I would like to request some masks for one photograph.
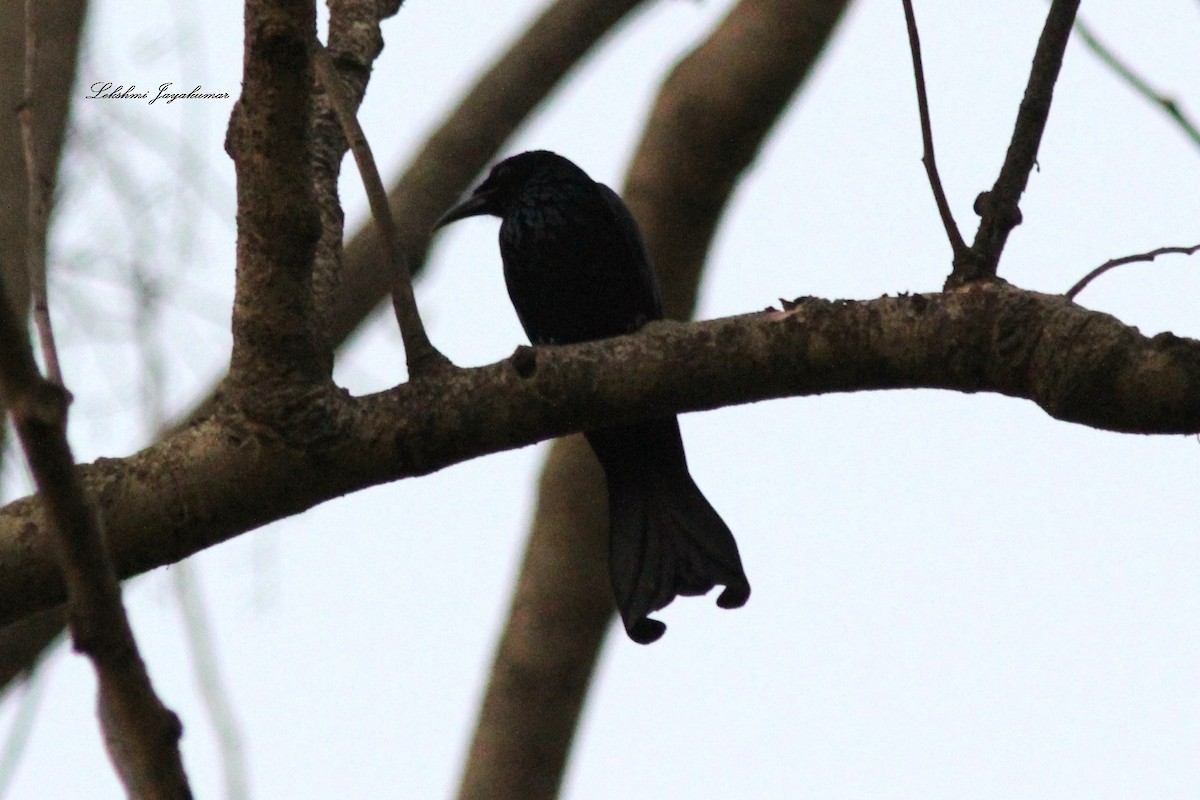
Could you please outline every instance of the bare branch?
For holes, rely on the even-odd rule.
[[[38,46],[36,9],[37,5],[33,0],[25,0],[25,51],[24,94],[18,114],[20,122],[28,188],[27,238],[26,249],[28,278],[33,317],[44,361],[51,381],[59,385],[64,385],[50,318],[47,285],[46,246],[51,182],[39,156],[34,120],[36,94],[35,81]]]
[[[914,72],[924,153],[922,159],[941,219],[952,248],[953,257],[956,262],[970,257],[968,248],[954,220],[936,165],[930,115],[923,69],[918,30],[911,0],[903,0],[904,9]]]
[[[3,0],[0,16],[0,40],[7,44],[0,48],[0,174],[11,178],[0,183],[0,264],[9,272],[3,276],[16,312],[23,317],[28,313],[27,259],[25,248],[28,224],[28,189],[26,181],[10,179],[23,174],[27,165],[18,116],[13,110],[19,108],[25,96],[25,70],[28,65],[22,41],[26,34],[25,0]],[[38,48],[33,85],[37,87],[37,110],[35,122],[36,148],[44,175],[55,175],[57,169],[76,64],[80,33],[86,0],[58,0],[52,3],[36,3]]]
[[[16,688],[22,690],[21,695],[16,701],[19,705],[0,752],[0,798],[6,797],[19,766],[40,708],[48,676],[43,669],[26,675]]]
[[[339,190],[340,173],[351,136],[345,133],[344,120],[355,114],[363,99],[376,61],[383,51],[382,20],[398,12],[399,1],[374,3],[357,0],[328,0],[329,18],[326,51],[338,78],[333,90],[327,91],[321,79],[314,85],[314,104],[311,135],[313,182],[321,223],[313,274],[313,291],[319,334],[329,349],[338,343],[330,334],[329,311],[343,293],[345,221]],[[370,269],[382,279],[390,291],[393,273],[387,267],[396,260],[378,247],[371,255]],[[341,113],[335,105],[335,99],[343,107]]]
[[[0,360],[0,385],[45,505],[46,517],[70,602],[69,622],[76,649],[90,657],[98,676],[100,721],[110,756],[131,797],[191,797],[177,746],[182,729],[178,719],[155,695],[129,626],[120,597],[120,588],[104,550],[99,523],[85,496],[66,439],[66,418],[69,395],[64,389],[49,317],[46,284],[45,246],[50,182],[38,153],[34,121],[34,83],[37,43],[33,3],[26,3],[26,90],[20,116],[28,179],[29,207],[27,245],[30,289],[35,320],[51,381],[46,383],[38,373],[21,321],[0,288],[0,329],[7,345]]]
[[[1200,131],[1195,124],[1183,111],[1176,100],[1159,92],[1107,47],[1082,19],[1076,19],[1074,29],[1085,45],[1137,93],[1159,108],[1179,126],[1187,137],[1196,145],[1200,147]]]
[[[184,628],[190,652],[198,690],[216,735],[223,774],[226,800],[242,800],[249,796],[245,759],[239,725],[225,684],[222,679],[214,653],[215,647],[203,598],[196,583],[195,562],[182,562],[170,571],[177,602],[184,619]]]
[[[357,120],[353,106],[340,84],[340,79],[324,47],[314,39],[313,55],[316,72],[336,111],[339,123],[353,153],[365,188],[374,221],[378,229],[385,262],[390,264],[394,280],[392,290],[393,306],[404,344],[410,377],[418,377],[436,369],[451,366],[450,361],[431,344],[420,316],[413,290],[411,274],[403,252],[399,247],[396,223],[389,206],[387,195],[365,135]]]
[[[137,454],[81,467],[78,474],[100,503],[115,567],[122,578],[176,561],[256,527],[368,486],[428,473],[465,460],[581,430],[636,422],[649,413],[674,414],[780,397],[881,389],[924,388],[996,393],[1034,401],[1053,417],[1103,430],[1171,434],[1200,432],[1200,342],[1165,334],[1149,338],[1111,316],[1089,310],[1058,296],[1025,291],[998,282],[950,292],[858,301],[804,300],[787,312],[756,313],[699,323],[654,323],[643,333],[594,343],[535,349],[534,370],[524,378],[507,359],[487,367],[451,370],[358,399],[335,392],[317,394],[290,419],[298,431],[262,431],[227,409]],[[0,625],[65,601],[63,583],[46,540],[40,502],[30,497],[0,508]],[[315,428],[328,433],[298,450],[296,437]]]
[[[10,306],[5,292],[0,288],[0,340],[7,344],[0,351],[0,388],[39,491],[43,524],[38,534],[50,540],[69,602],[69,625],[76,649],[92,661],[99,683],[99,716],[108,752],[130,797],[187,798],[191,796],[177,745],[183,729],[176,715],[163,705],[154,692],[122,605],[120,586],[104,548],[100,522],[93,509],[66,440],[67,393],[63,386],[44,380],[38,372],[24,327]]]
[[[1082,278],[1065,293],[1065,297],[1069,300],[1073,300],[1091,281],[1113,268],[1132,263],[1152,261],[1160,255],[1173,254],[1191,255],[1200,250],[1200,244],[1189,247],[1163,247],[1147,252],[1109,260],[1090,272]]]
[[[995,278],[1000,257],[1009,234],[1021,221],[1019,202],[1035,164],[1042,136],[1047,122],[1055,86],[1080,0],[1053,0],[1036,49],[1029,78],[1003,165],[992,189],[979,195],[975,202],[975,210],[982,217],[972,247],[972,258],[956,265],[947,283],[948,287],[968,282]]]
[[[313,78],[310,43],[316,38],[315,8],[301,2],[273,5],[265,0],[247,0],[245,14],[243,92],[233,109],[225,146],[234,161],[237,178],[237,278],[232,322],[233,346],[227,387],[231,401],[243,407],[262,406],[255,415],[270,420],[292,391],[306,391],[330,382],[333,358],[318,331],[312,287],[315,248],[321,229],[314,190],[310,128]]]

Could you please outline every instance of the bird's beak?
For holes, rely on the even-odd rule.
[[[436,230],[455,221],[472,216],[496,213],[491,204],[491,194],[486,192],[477,192],[445,212],[434,224],[433,230]]]

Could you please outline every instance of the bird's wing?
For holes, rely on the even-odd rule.
[[[616,192],[607,186],[597,182],[600,193],[612,215],[628,249],[638,256],[639,284],[649,293],[645,300],[648,312],[647,321],[663,318],[662,302],[657,277],[636,220],[626,205]]]

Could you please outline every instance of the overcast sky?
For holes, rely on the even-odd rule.
[[[689,415],[682,420],[693,476],[736,533],[755,594],[743,610],[719,611],[711,598],[680,600],[662,613],[669,634],[650,648],[611,635],[566,776],[565,797],[1104,798],[1200,796],[1200,514],[1196,501],[1200,445],[1195,437],[1128,437],[1055,422],[1030,402],[995,396],[915,390],[791,399]],[[545,444],[352,495],[248,534],[193,559],[215,627],[217,654],[240,721],[254,798],[443,797],[453,794],[520,555]],[[71,438],[80,459],[126,455],[146,441],[145,401],[155,395],[133,340],[144,342],[163,380],[166,416],[185,410],[226,363],[234,252],[232,167],[220,143],[240,85],[241,8],[228,0],[139,6],[95,2],[74,135],[56,238],[53,288],[68,383],[77,397]],[[907,40],[899,1],[859,0],[738,192],[713,248],[699,313],[705,319],[751,311],[800,294],[852,299],[940,289],[951,257],[924,175]],[[1200,243],[1200,151],[1075,42],[1069,49],[1043,146],[1000,275],[1023,288],[1059,293],[1104,260],[1161,246]],[[940,168],[959,225],[973,233],[972,199],[996,179],[1047,4],[1033,0],[917,4]],[[614,35],[506,150],[554,149],[617,188],[663,73],[732,7],[727,0],[655,2]],[[448,107],[543,3],[411,0],[384,28],[386,42],[361,117],[385,174],[394,174]],[[459,223],[440,238],[417,294],[435,343],[461,366],[497,361],[524,339],[504,292],[492,218]],[[60,646],[42,677],[38,717],[8,797],[121,798],[97,731],[91,667]],[[184,757],[197,797],[221,797],[213,733],[198,699],[168,570],[128,583],[132,621],[160,694],[185,720]],[[1193,113],[1200,114],[1200,6],[1191,0],[1090,1],[1082,11],[1099,35]],[[1200,256],[1123,267],[1099,279],[1077,299],[1151,333],[1199,336]],[[390,314],[367,326],[338,364],[337,379],[358,394],[400,381],[404,355]],[[227,91],[231,100],[148,105],[80,100],[93,81]],[[140,334],[127,285],[139,273],[162,295]],[[342,190],[351,218],[362,219],[362,191],[350,166]],[[13,727],[18,703],[0,705],[0,736]]]

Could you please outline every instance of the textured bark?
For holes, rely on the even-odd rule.
[[[225,146],[234,162],[237,179],[237,275],[232,321],[233,346],[227,386],[229,399],[262,420],[272,420],[291,399],[290,392],[327,381],[332,372],[332,353],[319,345],[312,289],[313,264],[320,226],[313,181],[311,124],[313,72],[308,52],[316,34],[315,13],[302,25],[294,11],[296,0],[278,5],[247,2],[242,95],[233,108]]]
[[[556,441],[545,465],[540,497],[510,615],[498,648],[460,789],[460,798],[550,798],[556,796],[592,673],[614,610],[607,568],[608,525],[604,479],[593,454],[581,436]],[[704,262],[718,221],[737,182],[823,48],[847,2],[822,0],[743,0],[710,36],[674,68],[661,88],[627,176],[624,196],[639,222],[658,272],[668,317],[687,318],[693,308]],[[535,613],[548,621],[533,626],[527,618]]]
[[[103,459],[80,468],[87,490],[97,499],[118,574],[125,578],[177,560],[261,525],[368,486],[431,472],[467,459],[590,428],[628,423],[644,418],[647,406],[674,414],[781,397],[882,389],[927,388],[996,393],[1034,401],[1056,419],[1124,433],[1200,433],[1200,342],[1163,333],[1150,339],[1110,315],[1088,310],[1069,301],[996,283],[975,285],[952,292],[851,301],[805,298],[788,311],[762,312],[699,323],[661,322],[634,336],[525,352],[516,369],[511,358],[480,368],[461,369],[357,399],[335,391],[313,394],[282,423],[269,428],[228,409],[139,453],[120,459]],[[0,509],[0,625],[60,603],[66,598],[44,535],[37,499],[23,498]]]
[[[1200,342],[1163,333],[1150,339],[1110,315],[1087,310],[1064,299],[997,284],[979,284],[952,292],[852,301],[802,299],[788,312],[762,312],[699,323],[661,322],[634,336],[526,352],[518,370],[510,359],[479,368],[461,369],[357,399],[340,392],[315,393],[282,424],[269,429],[229,409],[128,458],[101,460],[79,468],[88,490],[97,500],[119,575],[125,578],[177,560],[261,525],[368,486],[431,472],[464,460],[585,429],[638,421],[649,407],[674,414],[781,397],[882,389],[927,388],[997,393],[1033,401],[1057,419],[1112,431],[1167,434],[1200,433]],[[44,536],[37,499],[23,498],[0,509],[0,625],[60,603],[66,598]]]
[[[317,327],[324,340],[324,347],[330,348],[336,343],[327,339],[330,322],[327,316],[341,285],[344,215],[338,194],[338,179],[347,144],[327,91],[319,81],[315,87],[312,141],[313,182],[320,216],[320,236],[316,250],[313,281],[313,298],[317,315]],[[384,10],[373,4],[335,0],[330,5],[330,18],[327,48],[330,60],[334,63],[344,92],[356,110],[364,98],[372,67],[384,47],[380,24],[382,19],[392,16],[399,8],[399,1]]]

